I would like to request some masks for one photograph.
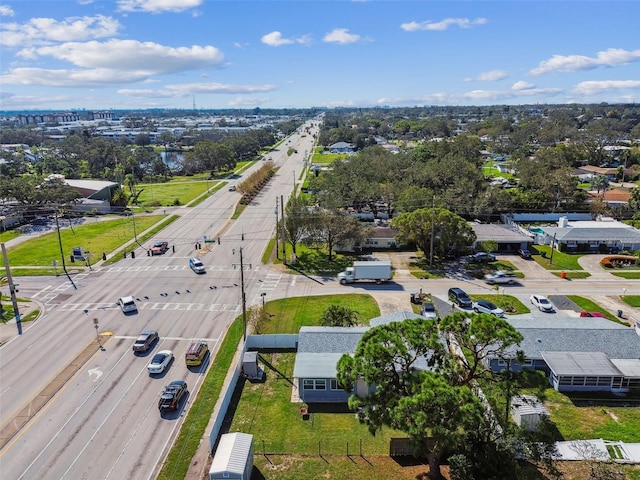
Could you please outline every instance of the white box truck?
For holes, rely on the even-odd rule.
[[[347,268],[345,271],[338,274],[338,280],[343,285],[358,281],[374,281],[378,284],[390,280],[392,276],[391,262],[387,261],[355,261],[352,266]]]

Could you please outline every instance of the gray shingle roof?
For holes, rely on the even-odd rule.
[[[602,352],[612,359],[640,359],[640,337],[632,328],[593,329],[571,328],[520,328],[520,332],[524,338],[519,348],[524,351],[527,358],[534,359],[542,359],[542,352]]]
[[[545,362],[556,375],[565,376],[621,376],[622,374],[618,368],[610,361],[604,353],[598,352],[541,352],[543,358]]]
[[[298,339],[298,354],[303,353],[354,353],[360,337],[371,327],[301,327]]]
[[[591,240],[608,241],[620,241],[626,243],[640,243],[640,231],[633,228],[587,228],[569,227],[565,228],[553,227],[544,227],[543,229],[546,234],[550,236],[556,235],[556,240],[565,242],[568,241],[587,241]]]

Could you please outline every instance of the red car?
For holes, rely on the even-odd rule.
[[[168,243],[169,242],[163,241],[158,241],[152,246],[151,251],[151,255],[161,255],[165,253],[168,249],[169,248]]]
[[[584,311],[580,312],[580,317],[593,317],[606,318],[606,317],[603,313],[595,311]]]

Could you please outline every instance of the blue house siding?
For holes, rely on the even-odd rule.
[[[302,378],[298,380],[298,390],[300,398],[306,403],[346,403],[351,393],[344,390],[338,387],[337,382],[335,378]]]

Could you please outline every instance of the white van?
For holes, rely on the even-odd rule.
[[[118,304],[121,308],[124,313],[132,312],[137,311],[137,306],[136,306],[134,298],[131,296],[127,296],[123,297],[119,297]]]

